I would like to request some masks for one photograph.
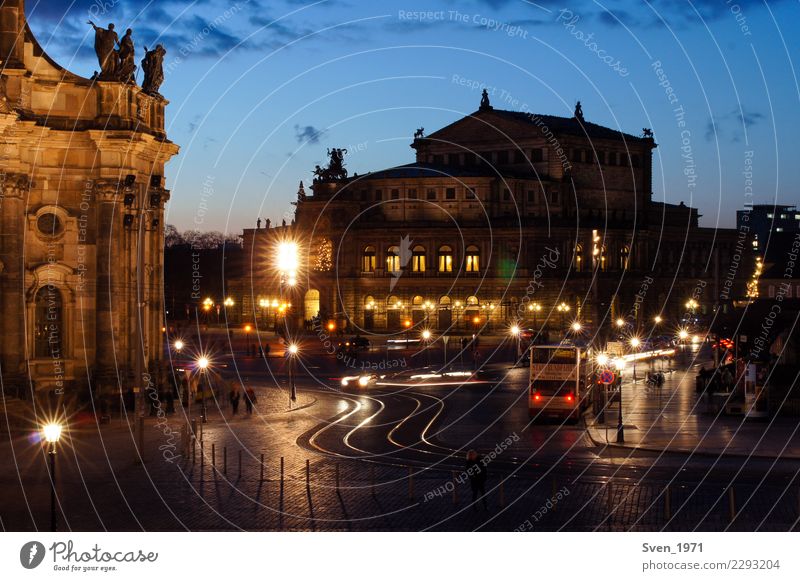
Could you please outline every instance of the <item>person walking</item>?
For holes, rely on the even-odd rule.
[[[238,409],[241,396],[238,389],[234,387],[231,389],[229,397],[230,403],[231,403],[232,413],[234,416],[238,414]]]
[[[245,399],[246,411],[248,415],[252,415],[253,407],[257,400],[255,393],[252,387],[248,387],[245,392]]]
[[[480,494],[481,499],[485,510],[488,510],[485,487],[488,475],[488,470],[483,458],[479,456],[475,450],[469,450],[467,454],[465,470],[469,479],[472,495],[472,508],[477,511],[476,504]]]

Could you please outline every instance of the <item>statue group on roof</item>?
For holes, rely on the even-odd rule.
[[[90,20],[88,24],[92,26],[95,32],[95,39],[94,46],[101,71],[95,75],[99,81],[112,81],[132,84],[136,83],[135,47],[132,36],[132,29],[128,28],[123,38],[119,39],[113,23],[108,24],[108,28],[102,28]],[[148,50],[145,45],[145,56],[141,62],[144,78],[142,85],[142,90],[149,95],[157,96],[161,85],[164,81],[163,62],[166,51],[162,45],[158,44],[154,49]]]

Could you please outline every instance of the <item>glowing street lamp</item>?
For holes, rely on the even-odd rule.
[[[615,323],[618,329],[622,329],[625,325],[625,320],[621,317],[616,319]]]
[[[630,344],[635,353],[637,353],[641,343],[640,339],[637,337],[632,337],[630,340]],[[633,381],[636,382],[636,357],[634,357],[633,362]]]
[[[289,375],[291,392],[290,393],[290,402],[292,403],[296,402],[297,396],[295,377],[295,368],[297,356],[299,352],[298,344],[293,343],[288,346],[287,350],[289,358]]]
[[[599,367],[604,367],[608,364],[609,360],[608,355],[605,353],[599,353],[596,357],[596,361]]]
[[[429,343],[431,339],[432,335],[431,330],[426,329],[421,332],[421,337],[425,345],[424,349],[426,356],[426,366],[430,366],[430,354]]]
[[[574,321],[571,326],[572,331],[576,333],[580,332],[582,328],[582,326],[580,322],[576,321]]]
[[[56,532],[57,528],[56,493],[56,447],[62,434],[62,425],[56,422],[51,422],[41,427],[45,440],[50,446],[48,453],[49,460],[51,491],[51,532]]]
[[[663,322],[663,318],[659,315],[657,315],[654,317],[654,321],[657,325],[662,323]]]
[[[618,384],[618,419],[616,443],[624,443],[623,409],[622,408],[622,376],[625,366],[626,361],[622,358],[616,358],[614,361],[615,366],[618,371],[618,376],[617,380]]]
[[[565,313],[566,314],[570,310],[570,306],[564,302],[562,301],[556,308],[556,310],[560,313],[561,319],[561,323],[563,329]]]
[[[184,347],[184,343],[181,339],[177,339],[174,343],[174,347],[177,352],[180,353]]]
[[[224,301],[224,306],[229,308],[230,307],[234,306],[235,302],[234,301],[231,297],[227,297]]]
[[[516,357],[518,361],[521,356],[521,330],[519,326],[515,324],[510,327],[509,331],[511,335],[514,339],[516,344]]]
[[[201,393],[201,419],[202,423],[207,423],[207,413],[206,392],[205,387],[210,387],[207,376],[207,371],[210,365],[209,357],[201,356],[197,359],[196,364],[200,371],[200,380],[199,385]]]

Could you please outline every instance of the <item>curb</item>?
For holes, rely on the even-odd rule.
[[[651,453],[687,456],[696,456],[710,458],[727,458],[748,459],[775,460],[778,458],[774,455],[750,454],[744,454],[736,452],[726,452],[716,453],[703,450],[672,450],[654,447],[629,444],[622,444],[607,442],[603,440],[596,440],[592,434],[593,427],[586,424],[586,433],[593,444],[597,446],[622,450],[638,451]],[[800,456],[791,456],[781,455],[780,460],[800,460]]]

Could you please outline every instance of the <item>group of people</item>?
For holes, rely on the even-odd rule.
[[[698,375],[697,392],[700,393],[710,392],[729,393],[735,388],[735,379],[729,365],[721,366],[716,369],[702,367]]]
[[[257,401],[257,398],[254,389],[251,387],[246,387],[244,394],[245,406],[247,415],[252,415],[254,406]],[[234,416],[238,414],[239,405],[242,397],[239,388],[234,386],[229,393],[229,400],[231,405],[232,413]]]

